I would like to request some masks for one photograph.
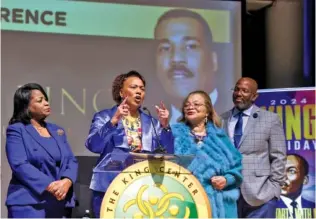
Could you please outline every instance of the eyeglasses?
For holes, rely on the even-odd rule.
[[[191,103],[186,103],[184,106],[184,108],[185,110],[190,108],[191,107],[195,109],[196,109],[202,106],[205,106],[205,104],[197,103],[189,104]]]
[[[251,94],[252,92],[250,90],[242,88],[234,87],[236,88],[232,88],[231,91],[234,92],[240,92],[245,95]]]

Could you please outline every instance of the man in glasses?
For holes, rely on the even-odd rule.
[[[255,80],[245,77],[238,80],[233,90],[233,97],[234,108],[226,112],[222,116],[224,129],[225,129],[235,146],[243,154],[243,182],[241,185],[241,194],[238,203],[238,214],[239,218],[275,218],[275,213],[277,205],[277,201],[280,197],[281,187],[284,183],[285,179],[286,147],[284,132],[281,122],[277,114],[261,109],[253,104],[258,96],[257,90],[258,86]]]

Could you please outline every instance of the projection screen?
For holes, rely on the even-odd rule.
[[[144,105],[150,109],[155,117],[154,105],[164,101],[171,113],[171,123],[176,122],[180,115],[179,109],[185,96],[191,91],[200,89],[209,93],[216,110],[220,114],[231,107],[231,89],[236,81],[241,75],[241,2],[231,1],[187,0],[156,0],[146,1],[142,0],[106,1],[98,2],[51,0],[47,1],[37,0],[2,0],[1,12],[2,64],[1,76],[2,159],[1,163],[2,175],[9,176],[10,171],[5,154],[5,131],[9,120],[13,112],[13,94],[18,87],[29,82],[37,82],[47,90],[53,114],[47,119],[65,128],[72,149],[77,156],[95,156],[85,148],[84,143],[88,133],[93,114],[98,111],[114,105],[111,92],[112,80],[119,74],[134,70],[140,72],[146,79],[146,95]],[[171,72],[169,62],[185,62],[186,66],[180,75]],[[2,179],[2,206],[7,187],[8,180]]]

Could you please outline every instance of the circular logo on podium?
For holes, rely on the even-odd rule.
[[[105,195],[101,206],[101,210],[100,214],[101,218],[190,218],[211,218],[211,210],[209,200],[203,188],[197,179],[186,169],[172,162],[155,160],[156,161],[143,161],[132,165],[127,168],[115,178],[109,187]]]

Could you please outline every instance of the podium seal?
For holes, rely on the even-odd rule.
[[[173,162],[167,161],[150,161],[146,160],[132,165],[127,168],[113,180],[106,193],[102,202],[100,214],[101,218],[174,218],[211,218],[211,210],[209,200],[204,189],[196,178],[186,169]]]

